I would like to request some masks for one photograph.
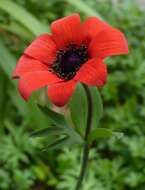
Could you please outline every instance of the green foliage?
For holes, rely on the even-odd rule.
[[[88,104],[86,94],[82,84],[78,84],[77,87],[77,88],[73,96],[69,105],[70,110],[71,114],[71,117],[75,126],[79,132],[80,133],[84,136],[84,132],[87,124]],[[92,128],[96,128],[97,127],[100,120],[103,114],[103,105],[98,89],[95,87],[89,87],[90,95],[92,100],[92,104],[96,106],[93,106],[92,109]],[[76,110],[77,107],[77,112]]]
[[[90,143],[94,141],[95,140],[99,140],[97,139],[103,138],[114,137],[112,136],[119,138],[123,137],[123,133],[115,132],[112,131],[112,130],[104,128],[97,128],[93,130],[92,130],[89,136],[89,141]]]
[[[144,125],[145,121],[145,54],[145,12],[141,11],[133,0],[112,1],[108,0],[100,0],[94,1],[86,0],[82,1],[58,0],[51,1],[41,0],[0,0],[0,101],[0,190],[14,190],[45,189],[72,190],[79,172],[80,162],[80,149],[74,149],[56,150],[49,152],[43,152],[38,149],[42,147],[42,141],[37,138],[30,138],[31,132],[37,130],[42,131],[50,127],[51,119],[46,116],[44,116],[33,100],[26,104],[18,94],[16,84],[11,78],[11,74],[17,59],[34,36],[47,31],[50,22],[60,17],[79,11],[83,19],[90,15],[99,15],[111,24],[125,32],[129,42],[130,54],[126,56],[121,56],[110,58],[105,61],[108,66],[109,77],[107,85],[102,89],[100,89],[104,107],[103,116],[100,121],[101,123],[99,127],[106,130],[108,136],[108,130],[122,132],[124,134],[122,138],[109,138],[97,141],[93,143],[93,149],[90,156],[89,165],[89,171],[84,182],[83,190],[144,190],[145,182],[144,178],[145,174],[145,129]],[[82,108],[85,104],[86,100],[82,92],[76,91],[72,101],[76,102],[71,107],[71,113],[74,126],[82,130],[82,125],[86,126],[86,112]],[[48,136],[46,145],[53,143],[55,139]],[[43,101],[43,91],[38,99]],[[69,115],[68,110],[65,110],[67,116]],[[94,136],[99,134],[93,131]],[[93,88],[92,95],[96,93]],[[97,109],[98,100],[95,103]],[[77,105],[80,110],[75,109]],[[62,134],[61,138],[66,138]],[[101,132],[100,134],[107,134]]]
[[[83,186],[82,190],[90,190],[88,189],[96,190],[96,186],[98,190],[111,190],[112,188],[116,190],[120,188],[120,180],[124,180],[122,178],[124,174],[123,171],[119,171],[121,162],[122,161],[118,161],[114,160],[113,164],[112,162],[106,159],[101,159],[99,158],[99,154],[97,154],[95,149],[92,149],[90,154],[90,158],[88,166],[90,168],[90,172],[86,175]],[[58,174],[59,172],[63,175],[60,175],[60,182],[57,187],[61,190],[66,190],[68,189],[73,190],[76,182],[77,175],[79,171],[80,166],[78,161],[80,158],[80,151],[74,149],[70,151],[65,149],[63,153],[59,156],[57,160],[61,163],[60,167],[58,169]],[[115,181],[117,177],[118,183],[115,187],[114,181]],[[97,159],[98,163],[95,163]]]
[[[69,126],[65,119],[63,115],[53,111],[49,108],[45,106],[45,107],[39,105],[39,109],[48,117],[51,123],[49,124],[53,126],[51,127],[45,128],[32,133],[31,137],[43,137],[47,136],[50,138],[54,137],[52,138],[56,140],[54,140],[45,147],[44,146],[43,150],[53,150],[61,147],[62,146],[67,145],[71,146],[77,144],[81,144],[81,146],[84,142],[81,136],[71,127],[69,127]]]
[[[8,14],[15,18],[18,21],[30,30],[34,35],[38,35],[40,34],[48,31],[47,26],[44,26],[29,13],[22,8],[24,7],[19,6],[13,2],[8,0],[4,1],[6,0],[1,0],[0,3],[0,9],[4,10],[4,11],[8,12]]]
[[[88,4],[90,3],[85,3],[81,0],[76,0],[70,1],[72,0],[67,0],[65,1],[71,4],[71,5],[75,7],[79,10],[83,12],[86,16],[94,16],[98,17],[102,19],[102,16],[94,9]]]
[[[88,107],[87,102],[87,98],[84,90],[82,85],[80,84],[78,84],[75,92],[71,100],[69,105],[71,114],[71,117],[74,124],[77,128],[77,129],[80,133],[84,135],[85,128],[87,123],[87,116],[88,112],[87,109]],[[77,112],[76,110],[77,107]]]
[[[30,163],[30,158],[34,156],[35,155],[34,148],[35,146],[36,148],[36,142],[31,140],[30,141],[29,135],[25,133],[24,128],[15,128],[17,127],[12,125],[8,122],[5,122],[5,129],[10,133],[8,134],[3,136],[0,141],[0,163],[2,167],[0,171],[0,188],[3,189],[9,189],[11,186],[11,189],[16,189],[16,188],[24,190],[28,189],[28,188],[34,184],[34,181],[35,177],[32,171]],[[28,165],[29,167],[28,168],[23,168],[25,166],[23,165]],[[22,170],[19,169],[22,168],[24,169],[20,169]]]

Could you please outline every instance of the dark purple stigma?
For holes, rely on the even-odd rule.
[[[87,47],[83,45],[82,45],[79,47],[78,48],[75,44],[71,44],[64,49],[65,50],[60,50],[58,51],[56,60],[52,66],[50,70],[51,71],[60,77],[60,78],[68,80],[72,79],[81,66],[83,64],[88,60],[88,56]]]

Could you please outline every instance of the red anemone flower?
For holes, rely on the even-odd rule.
[[[28,46],[19,60],[13,73],[13,78],[19,78],[19,82],[18,87],[21,95],[26,101],[30,97],[33,92],[45,86],[49,86],[47,92],[49,97],[54,104],[58,106],[62,106],[66,104],[73,93],[76,85],[79,81],[88,85],[100,87],[106,83],[107,74],[107,70],[106,66],[103,61],[103,59],[109,56],[120,54],[128,54],[128,47],[127,42],[122,32],[112,27],[108,24],[95,17],[89,17],[85,22],[81,23],[79,14],[74,14],[55,21],[51,24],[51,28],[52,34],[43,34],[38,37]]]

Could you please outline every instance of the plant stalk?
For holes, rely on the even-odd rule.
[[[83,179],[84,179],[87,168],[88,161],[89,157],[90,145],[88,144],[88,140],[89,134],[91,130],[92,122],[92,107],[93,107],[91,94],[89,89],[88,86],[87,86],[83,84],[84,89],[86,93],[88,104],[88,111],[87,124],[85,132],[85,138],[84,136],[85,143],[83,151],[82,164],[79,177],[76,185],[75,190],[80,190],[82,185]]]

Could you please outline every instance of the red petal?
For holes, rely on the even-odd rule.
[[[108,24],[96,17],[89,17],[82,25],[82,32],[85,39],[86,37],[89,42],[91,40],[103,30],[109,28],[107,27],[112,27],[108,25]]]
[[[38,60],[47,64],[51,64],[55,60],[56,50],[56,46],[54,42],[51,37],[47,34],[42,34],[44,35],[41,35],[34,40],[26,49],[24,53],[29,56]]]
[[[60,79],[55,76],[55,75],[48,71],[36,71],[38,72],[28,73],[26,74],[21,77],[19,81],[19,91],[22,97],[26,100],[30,97],[33,92],[34,91],[38,90],[38,89],[43,87],[47,85],[53,84],[57,82],[62,81]]]
[[[22,56],[21,57],[18,62],[12,76],[14,77],[12,78],[16,78],[21,76],[29,72],[40,71],[48,70],[48,66],[44,64],[37,60],[33,59],[30,58],[24,55]]]
[[[93,58],[95,59],[92,59],[86,62],[80,69],[77,73],[74,79],[75,80],[85,83],[92,86],[98,86],[98,87],[102,86],[106,83],[107,73],[107,69],[106,65],[102,62],[102,60],[98,58]]]
[[[53,22],[51,25],[51,29],[53,34],[53,38],[58,47],[61,48],[65,47],[67,44],[72,43],[77,43],[77,45],[80,41],[81,34],[80,33],[80,26],[81,26],[80,22],[80,18],[79,14],[74,14],[70,16],[68,16]]]
[[[103,58],[113,55],[126,54],[128,53],[128,45],[124,35],[122,32],[114,28],[111,28],[111,27],[106,30],[105,30],[98,34],[94,40],[91,43],[89,47],[89,53],[91,57],[95,57],[97,56]]]
[[[64,82],[52,85],[53,86],[48,87],[48,95],[53,103],[57,106],[64,106],[69,100],[73,93],[75,88],[75,84],[76,82],[72,80],[71,80],[67,82]]]

